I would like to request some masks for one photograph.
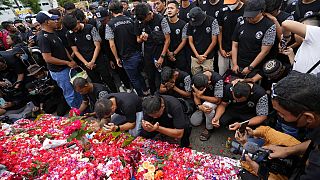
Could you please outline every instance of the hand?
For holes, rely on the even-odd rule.
[[[271,159],[276,158],[286,158],[288,156],[288,152],[287,147],[283,147],[274,145],[269,145],[271,146],[265,146],[262,148],[270,150],[273,152],[269,154],[269,158]]]
[[[210,113],[212,110],[212,108],[204,105],[199,105],[199,110],[200,110],[205,113]]]
[[[201,64],[206,60],[207,56],[205,55],[200,55],[197,57],[198,61],[198,62],[196,63]]]
[[[246,161],[255,173],[256,176],[258,173],[259,168],[259,164],[254,161],[253,162],[247,154],[246,153],[245,158]]]
[[[96,116],[96,113],[94,112],[92,113],[85,113],[84,116],[88,117],[92,117]]]
[[[234,73],[238,74],[240,70],[239,66],[237,65],[233,65],[232,70]]]
[[[158,68],[161,68],[162,64],[164,59],[161,57],[156,61],[155,65],[157,69]]]
[[[246,75],[250,73],[251,72],[248,67],[245,67],[241,73],[244,75]]]
[[[223,56],[225,58],[229,57],[228,56],[227,52],[225,50],[221,49],[219,51],[222,57]]]
[[[220,126],[220,124],[219,119],[218,119],[214,117],[212,120],[212,124],[215,128],[219,128]]]
[[[227,57],[231,57],[232,55],[232,51],[228,52],[227,53]]]
[[[6,87],[7,85],[8,84],[4,81],[0,81],[0,87]]]
[[[285,55],[289,56],[293,54],[294,56],[294,52],[292,48],[291,47],[284,49],[281,49],[283,48],[279,49],[280,51],[279,52]]]
[[[86,67],[91,70],[97,65],[92,61],[90,61],[90,62],[86,64]]]
[[[205,87],[202,91],[198,90],[194,85],[192,87],[194,91],[193,96],[194,94],[197,98],[201,98],[201,97],[205,91],[206,89]]]
[[[246,127],[246,131],[247,135],[252,136],[253,136],[254,132],[253,131],[250,127]]]
[[[247,132],[245,132],[245,134],[240,133],[239,129],[238,131],[237,129],[235,133],[235,138],[240,144],[244,145],[247,141]]]
[[[77,67],[77,65],[75,61],[71,61],[67,63],[68,66],[73,69]]]
[[[158,130],[159,128],[159,124],[157,121],[153,126],[150,122],[143,120],[142,121],[142,125],[143,129],[147,131],[148,132],[153,132]]]
[[[144,40],[142,41],[147,41],[148,37],[148,34],[144,32],[142,32],[141,36],[140,34],[140,39]]]
[[[169,52],[168,54],[169,60],[174,62],[175,60],[176,62],[176,59],[173,52]]]
[[[115,65],[113,61],[110,61],[110,67],[113,69],[115,69]]]
[[[174,88],[175,84],[173,83],[167,82],[165,85],[167,90],[170,90]]]
[[[240,128],[241,124],[237,122],[235,123],[234,123],[230,125],[229,126],[229,130],[233,130],[234,131]]]
[[[115,124],[113,123],[109,123],[106,125],[104,125],[104,129],[105,129],[107,133],[110,132],[114,132],[116,129],[117,128]]]
[[[122,67],[122,63],[120,59],[118,57],[116,60],[118,67]]]
[[[14,87],[15,89],[19,89],[20,88],[20,84],[22,83],[18,82],[20,83],[16,83]]]

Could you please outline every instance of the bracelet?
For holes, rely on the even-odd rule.
[[[161,56],[159,57],[165,58],[167,56],[165,54],[161,54]]]

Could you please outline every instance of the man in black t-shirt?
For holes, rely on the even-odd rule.
[[[86,79],[79,77],[77,77],[73,82],[74,89],[79,93],[82,95],[82,103],[79,109],[81,113],[82,112],[86,112],[91,113],[94,111],[94,106],[97,100],[102,97],[109,93],[108,90],[108,88],[101,84],[88,82]]]
[[[269,109],[268,100],[267,94],[263,88],[256,84],[247,83],[238,81],[234,81],[233,83],[225,86],[224,91],[224,96],[222,100],[221,104],[218,105],[215,116],[213,117],[212,122],[213,126],[217,128],[221,126],[225,126],[231,124],[229,127],[230,130],[237,130],[240,126],[240,122],[244,121],[249,120],[249,126],[255,126],[259,125],[264,122],[267,118],[268,113]],[[232,124],[232,122],[236,122]]]
[[[232,62],[233,66],[232,69],[240,78],[247,77],[253,77],[260,69],[263,63],[263,61],[270,51],[274,43],[276,36],[276,26],[270,19],[266,17],[262,14],[265,6],[265,1],[255,0],[248,0],[245,7],[243,16],[247,20],[240,21],[237,25],[234,31],[232,39]]]
[[[135,137],[139,135],[141,130],[141,121],[143,117],[142,108],[142,102],[141,98],[134,93],[110,93],[112,94],[107,94],[97,101],[95,105],[94,111],[98,119],[102,120],[102,123],[105,124],[105,127],[108,132],[117,131],[125,131],[129,130],[129,133]]]
[[[178,18],[179,9],[179,4],[178,2],[174,0],[175,1],[169,1],[167,7],[167,17],[171,33],[170,34],[170,40],[171,40],[169,48],[167,54],[168,60],[166,64],[171,67],[173,68],[177,68],[183,71],[187,71],[189,65],[186,55],[185,50],[185,46],[187,42],[187,38],[188,38],[186,33],[187,31],[187,26],[186,22]]]
[[[188,26],[187,31],[188,38],[190,46],[193,52],[191,59],[191,71],[193,75],[201,71],[213,70],[214,52],[213,50],[217,43],[217,39],[219,34],[219,28],[217,20],[214,18],[205,14],[199,7],[195,7],[190,11],[189,16],[191,19]]]
[[[219,51],[218,56],[219,54],[218,61],[219,73],[222,77],[228,68],[229,70],[231,60],[232,40],[232,36],[237,23],[243,20],[244,4],[239,0],[232,0],[228,1],[225,1],[225,5],[227,5],[227,7],[222,8],[219,13],[218,18],[218,23],[220,27],[220,32],[218,40],[219,44]]]
[[[179,13],[178,15],[179,19],[184,20],[182,21],[189,22],[190,20],[189,13],[192,8],[196,7],[196,4],[194,3],[190,3],[190,1],[188,0],[182,0],[181,3],[180,7],[179,8]]]
[[[289,13],[294,16],[294,19],[298,21],[302,19],[317,13],[320,12],[320,1],[318,0],[299,0],[294,2],[293,1],[290,5],[289,4],[285,10],[285,12]]]
[[[224,1],[222,0],[203,0],[200,4],[199,2],[199,7],[209,16],[214,17],[212,18],[217,18],[219,14],[220,8],[221,10],[224,6]]]
[[[177,139],[180,139],[180,145],[183,147],[188,147],[190,144],[189,138],[191,133],[191,129],[189,126],[189,120],[186,114],[184,114],[182,105],[179,100],[171,96],[163,95],[159,96],[150,96],[144,99],[142,103],[143,113],[144,113],[144,117],[142,121],[142,129],[141,136],[148,138],[154,138],[158,135],[159,136],[165,136],[158,139],[176,143]]]
[[[197,126],[201,125],[203,119],[203,115],[205,115],[205,122],[206,126],[203,132],[201,133],[200,138],[201,141],[205,141],[209,139],[213,130],[212,121],[211,121],[215,114],[216,107],[220,103],[223,96],[223,80],[221,76],[217,73],[212,71],[204,71],[206,72],[201,72],[193,76],[193,91],[194,102],[196,106],[197,111],[193,113],[190,120],[192,125]]]
[[[81,96],[73,90],[73,88],[70,82],[70,78],[69,74],[70,72],[70,68],[74,68],[77,66],[70,56],[70,55],[65,48],[61,40],[54,32],[57,27],[57,21],[59,17],[55,15],[50,14],[44,11],[42,11],[37,14],[36,20],[40,23],[42,27],[42,31],[38,34],[37,38],[38,44],[42,54],[44,60],[46,61],[48,70],[49,70],[52,77],[58,84],[59,87],[63,89],[63,94],[67,102],[70,107],[79,107],[81,103]]]
[[[137,37],[137,42],[143,44],[143,50],[142,50],[144,57],[144,70],[147,75],[150,89],[152,95],[159,87],[160,85],[160,74],[161,68],[165,60],[166,54],[169,47],[170,41],[170,33],[171,33],[169,25],[167,19],[162,16],[162,15],[152,12],[149,7],[146,3],[139,3],[135,8],[135,13],[137,21],[135,21],[135,34]]]
[[[154,3],[156,12],[162,15],[162,16],[166,16],[166,0],[156,0]]]
[[[127,73],[130,80],[134,88],[139,96],[143,96],[143,93],[147,90],[144,79],[140,71],[142,68],[142,58],[138,43],[137,44],[136,36],[134,33],[134,23],[131,18],[123,15],[123,11],[121,3],[116,1],[110,4],[109,8],[112,13],[114,17],[106,26],[105,37],[109,42],[110,47],[115,58],[118,66],[124,68]]]
[[[85,24],[81,23],[74,17],[70,15],[66,15],[63,19],[64,26],[69,30],[67,37],[73,51],[75,55],[85,66],[83,66],[88,75],[93,82],[98,83],[103,83],[108,85],[109,89],[113,92],[117,92],[117,89],[112,78],[110,74],[107,70],[108,70],[108,63],[105,56],[101,52],[101,38],[96,28],[89,24]]]

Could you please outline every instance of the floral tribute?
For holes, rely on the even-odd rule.
[[[147,140],[141,137],[134,139],[127,133],[106,133],[101,130],[93,133],[84,134],[90,143],[90,149],[84,151],[83,147],[77,139],[78,136],[72,136],[73,133],[81,130],[90,132],[89,125],[89,121],[78,119],[78,114],[68,118],[58,117],[50,115],[44,115],[38,119],[34,121],[24,119],[20,119],[11,125],[5,124],[1,124],[0,137],[0,179],[78,179],[82,180],[101,179],[120,179],[141,180],[146,179],[151,180],[156,179],[237,179],[237,171],[238,161],[224,157],[207,154],[199,152],[186,148],[180,148],[174,145],[159,141]]]

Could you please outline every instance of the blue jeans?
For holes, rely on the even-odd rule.
[[[130,134],[135,137],[139,136],[140,133],[142,129],[142,122],[143,116],[143,112],[141,111],[142,112],[137,112],[136,115],[136,125],[134,129],[130,129],[129,131],[129,135]],[[123,123],[127,122],[126,117],[122,115],[117,114],[113,114],[111,118],[111,122],[117,125],[121,124],[125,124]]]
[[[140,52],[137,52],[127,59],[122,59],[122,61],[123,67],[128,75],[129,79],[133,86],[139,96],[143,96],[143,91],[147,89],[146,86],[144,79],[140,72],[142,63],[142,57]]]
[[[81,104],[82,100],[82,98],[80,94],[74,91],[72,84],[70,82],[69,71],[70,73],[70,68],[65,68],[65,69],[59,72],[56,72],[50,71],[51,77],[57,82],[58,86],[62,89],[64,98],[70,107],[72,107],[79,108]]]

